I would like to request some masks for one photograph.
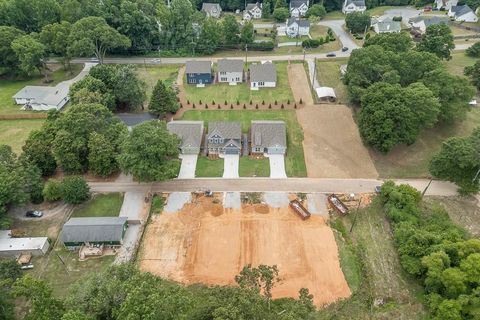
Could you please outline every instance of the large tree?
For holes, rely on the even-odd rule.
[[[178,104],[176,95],[173,89],[170,87],[165,86],[162,80],[158,80],[152,92],[152,95],[149,104],[148,108],[150,112],[155,114],[160,117],[164,117],[168,113],[175,113],[178,109]]]
[[[466,53],[468,56],[475,57],[480,57],[480,41],[472,45],[468,48],[467,47]]]
[[[170,179],[176,177],[179,169],[178,148],[179,141],[176,136],[171,134],[167,131],[165,122],[156,120],[152,120],[135,126],[129,136],[127,137],[122,145],[122,152],[118,159],[123,172],[131,174],[140,181],[160,181]]]
[[[371,24],[371,18],[369,14],[365,13],[357,12],[352,12],[354,13],[347,14],[345,20],[346,26],[349,31],[353,33],[363,33],[367,31]]]
[[[384,33],[378,34],[365,40],[363,47],[365,47],[373,45],[377,45],[381,46],[385,50],[393,51],[397,53],[400,52],[407,52],[413,48],[413,42],[409,34],[405,32],[398,33]]]
[[[427,27],[426,32],[422,37],[422,39],[417,45],[417,50],[422,51],[430,52],[436,55],[441,59],[450,60],[451,58],[451,51],[455,48],[454,41],[452,32],[449,26],[445,24],[435,24]]]
[[[478,90],[480,90],[480,61],[477,61],[473,66],[469,66],[465,67],[464,72],[464,74],[470,78],[471,82],[477,89]]]
[[[20,37],[16,39],[12,42],[11,46],[15,53],[20,63],[19,68],[26,74],[30,75],[36,70],[38,70],[40,74],[44,75],[46,80],[48,81],[48,71],[46,66],[47,50],[45,46],[37,40],[31,35],[26,35]]]
[[[69,39],[70,34],[71,30],[71,25],[69,22],[63,21],[60,23],[56,23],[47,25],[43,27],[39,35],[39,41],[45,45],[48,52],[59,56],[65,68],[71,69],[70,68],[71,53],[68,49],[70,44]]]
[[[13,27],[5,26],[0,26],[0,68],[4,68],[9,71],[16,71],[20,62],[16,54],[11,45],[13,41],[23,36],[24,32],[20,30]]]
[[[239,24],[236,19],[233,15],[229,15],[224,18],[223,22],[223,26],[224,40],[226,45],[234,46],[238,44],[240,40],[240,29]]]
[[[115,110],[116,105],[115,98],[112,92],[102,80],[95,78],[91,75],[87,75],[87,76],[71,85],[69,90],[70,102],[73,104],[80,104],[97,103],[101,104],[105,106],[112,111]]]
[[[324,6],[321,4],[314,4],[307,10],[306,17],[317,17],[321,19],[322,18],[326,15],[326,11]]]
[[[57,0],[5,0],[0,2],[0,25],[6,25],[13,26],[26,32],[39,32],[43,26],[60,21],[60,7]]]
[[[240,39],[240,41],[243,46],[248,45],[254,42],[254,36],[255,38],[254,31],[254,26],[252,22],[248,21],[243,26],[241,30]]]
[[[106,177],[118,171],[118,164],[116,158],[117,153],[114,145],[110,143],[105,136],[105,135],[94,132],[89,136],[88,149],[88,165],[90,172],[97,176]]]

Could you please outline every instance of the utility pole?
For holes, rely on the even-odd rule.
[[[430,178],[429,182],[423,191],[421,195],[422,199],[423,198],[427,190],[431,184],[433,180],[433,178]]]
[[[248,60],[248,44],[245,44],[245,64],[247,64]]]
[[[353,221],[349,232],[352,233],[353,228],[356,223],[357,218],[359,209],[362,199],[361,197],[359,201],[356,209],[355,212],[354,220]]]
[[[303,62],[305,62],[306,51],[307,50],[303,49]]]

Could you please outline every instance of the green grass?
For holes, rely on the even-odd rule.
[[[84,66],[80,64],[72,64],[72,73],[66,71],[62,68],[51,73],[49,76],[52,82],[48,84],[43,84],[43,76],[37,75],[24,79],[14,78],[0,77],[0,114],[23,114],[27,112],[20,110],[20,105],[14,104],[13,95],[25,86],[30,85],[38,85],[53,86],[62,81],[70,79],[76,76]]]
[[[118,216],[122,205],[124,196],[120,193],[109,193],[107,194],[98,194],[92,199],[81,205],[74,210],[72,217],[114,217]]]
[[[386,10],[393,9],[398,9],[398,7],[392,6],[378,6],[380,7],[371,8],[373,9],[368,9],[366,12],[371,16],[378,16],[383,15]]]
[[[282,120],[286,122],[287,130],[287,154],[285,158],[286,174],[291,177],[306,177],[306,169],[303,150],[303,131],[299,124],[294,110],[204,110],[200,111],[196,110],[190,110],[185,112],[182,118],[184,120],[201,120],[205,121],[205,126],[208,127],[208,121],[238,121],[242,123],[242,132],[248,132],[252,120]],[[200,164],[197,161],[197,172]]]
[[[446,65],[448,71],[449,71],[454,74],[459,75],[463,75],[464,68],[467,66],[471,66],[478,60],[475,58],[467,56],[464,52],[453,52],[451,56],[452,56],[452,59],[443,63]]]
[[[278,43],[284,43],[293,42],[297,42],[297,38],[286,36],[277,36],[277,39]],[[302,36],[298,38],[298,46],[301,46],[302,42],[303,41],[309,39],[309,37],[307,36]]]
[[[151,207],[150,209],[150,213],[156,214],[160,214],[163,210],[165,203],[164,198],[160,196],[155,194],[152,199]]]
[[[5,144],[11,146],[14,152],[18,155],[21,153],[21,149],[25,142],[28,136],[31,131],[36,129],[40,129],[45,120],[43,119],[28,119],[24,120],[0,120],[0,144]]]
[[[267,103],[272,103],[276,100],[279,102],[293,101],[293,95],[290,88],[287,71],[287,62],[276,62],[277,70],[277,86],[274,88],[261,88],[257,91],[250,90],[249,83],[244,82],[235,86],[231,86],[227,84],[216,84],[208,85],[203,88],[198,88],[194,85],[189,85],[185,83],[184,87],[186,94],[186,98],[192,103],[196,103],[200,102],[210,104],[213,102],[223,104],[225,100],[229,103],[236,103],[237,99],[241,103],[247,103],[251,100],[255,103],[260,103],[264,101]]]
[[[195,174],[196,177],[221,177],[223,176],[224,166],[224,160],[221,158],[214,160],[209,160],[207,157],[199,156],[197,162]]]
[[[140,79],[144,80],[147,86],[147,102],[150,96],[153,89],[158,80],[162,80],[166,85],[170,85],[175,83],[178,72],[180,65],[168,65],[154,66],[150,65],[144,66],[138,66],[137,71]]]
[[[241,157],[239,164],[239,177],[270,177],[270,167],[268,158],[259,159],[255,159],[248,157]]]
[[[322,19],[325,20],[332,20],[345,19],[345,15],[340,11],[331,11],[333,12],[328,12],[326,16]]]
[[[330,27],[319,25],[312,25],[310,28],[310,35],[313,39],[317,39],[320,37],[325,37],[329,28]]]
[[[341,79],[340,68],[341,64],[347,64],[348,59],[344,58],[338,58],[340,59],[317,60],[316,64],[317,66],[316,77],[321,86],[326,86],[334,88],[337,97],[337,101],[344,104],[348,102],[348,96],[347,87],[343,83]]]

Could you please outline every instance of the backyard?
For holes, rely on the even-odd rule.
[[[139,77],[145,81],[146,85],[147,101],[149,100],[153,88],[157,82],[157,80],[162,80],[167,85],[171,85],[175,82],[178,71],[181,66],[173,64],[165,64],[160,66],[148,65],[138,66],[137,71]]]
[[[340,66],[344,64],[347,64],[348,60],[347,58],[337,58],[339,59],[317,60],[316,63],[316,77],[318,81],[321,86],[327,86],[333,88],[337,97],[337,101],[342,104],[348,103],[348,96],[347,87],[343,83],[341,79]]]
[[[287,130],[287,154],[285,158],[285,165],[287,176],[294,177],[306,177],[306,168],[302,143],[303,139],[303,131],[299,124],[294,110],[204,110],[200,111],[194,110],[188,110],[183,115],[182,120],[201,120],[205,121],[205,127],[208,127],[208,121],[238,121],[242,123],[242,131],[246,133],[249,129],[252,120],[282,120],[286,122]],[[246,169],[239,168],[246,174],[249,172],[254,172],[258,169]],[[259,166],[258,172],[266,172],[262,168],[264,165]],[[203,163],[197,163],[197,173],[199,166],[203,167]],[[244,163],[249,164],[249,161],[244,161]]]
[[[72,217],[114,217],[118,216],[123,202],[124,195],[120,193],[108,193],[106,194],[97,194],[93,196],[90,200],[85,203],[78,206],[73,212]]]
[[[5,144],[11,146],[14,152],[18,155],[21,153],[23,144],[28,137],[29,133],[33,130],[40,129],[45,120],[43,119],[22,119],[20,120],[0,120],[0,145]]]

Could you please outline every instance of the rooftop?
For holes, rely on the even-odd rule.
[[[202,9],[200,10],[204,11],[221,10],[221,6],[217,3],[203,3],[202,5]]]
[[[172,121],[167,124],[167,129],[172,133],[177,135],[181,140],[180,148],[187,147],[200,147],[202,142],[203,130],[203,121]]]
[[[451,12],[452,12],[458,17],[473,11],[466,3],[465,5],[459,6],[452,6],[451,8]]]
[[[209,137],[214,134],[218,134],[225,139],[241,139],[242,134],[241,127],[241,122],[225,121],[212,121],[214,122],[209,122],[208,127],[208,135]]]
[[[250,78],[251,82],[276,82],[277,78],[277,74],[276,67],[273,63],[269,62],[264,62],[266,63],[260,63],[252,64],[250,67]]]
[[[188,74],[201,73],[199,74],[206,73],[211,74],[212,62],[210,61],[201,61],[191,60],[186,62],[186,73]]]
[[[16,251],[23,250],[35,250],[44,248],[46,242],[48,242],[48,237],[27,237],[25,238],[0,238],[0,252]]]
[[[355,6],[360,7],[365,7],[366,5],[365,6],[365,1],[363,0],[347,0],[346,2],[346,6],[347,6],[353,3]]]
[[[310,27],[310,22],[308,20],[302,19],[289,18],[287,21],[287,25],[289,26],[293,24],[293,23],[297,23],[299,27]]]
[[[277,146],[286,147],[286,126],[284,121],[252,121],[251,128],[251,139],[252,147],[260,147],[265,148]]]
[[[239,59],[222,59],[218,61],[218,71],[221,72],[243,72],[244,66],[244,61]]]
[[[77,242],[100,242],[119,241],[123,238],[124,227],[127,221],[127,217],[85,217],[83,218],[71,218],[63,227],[61,235],[61,238],[64,243]]]

